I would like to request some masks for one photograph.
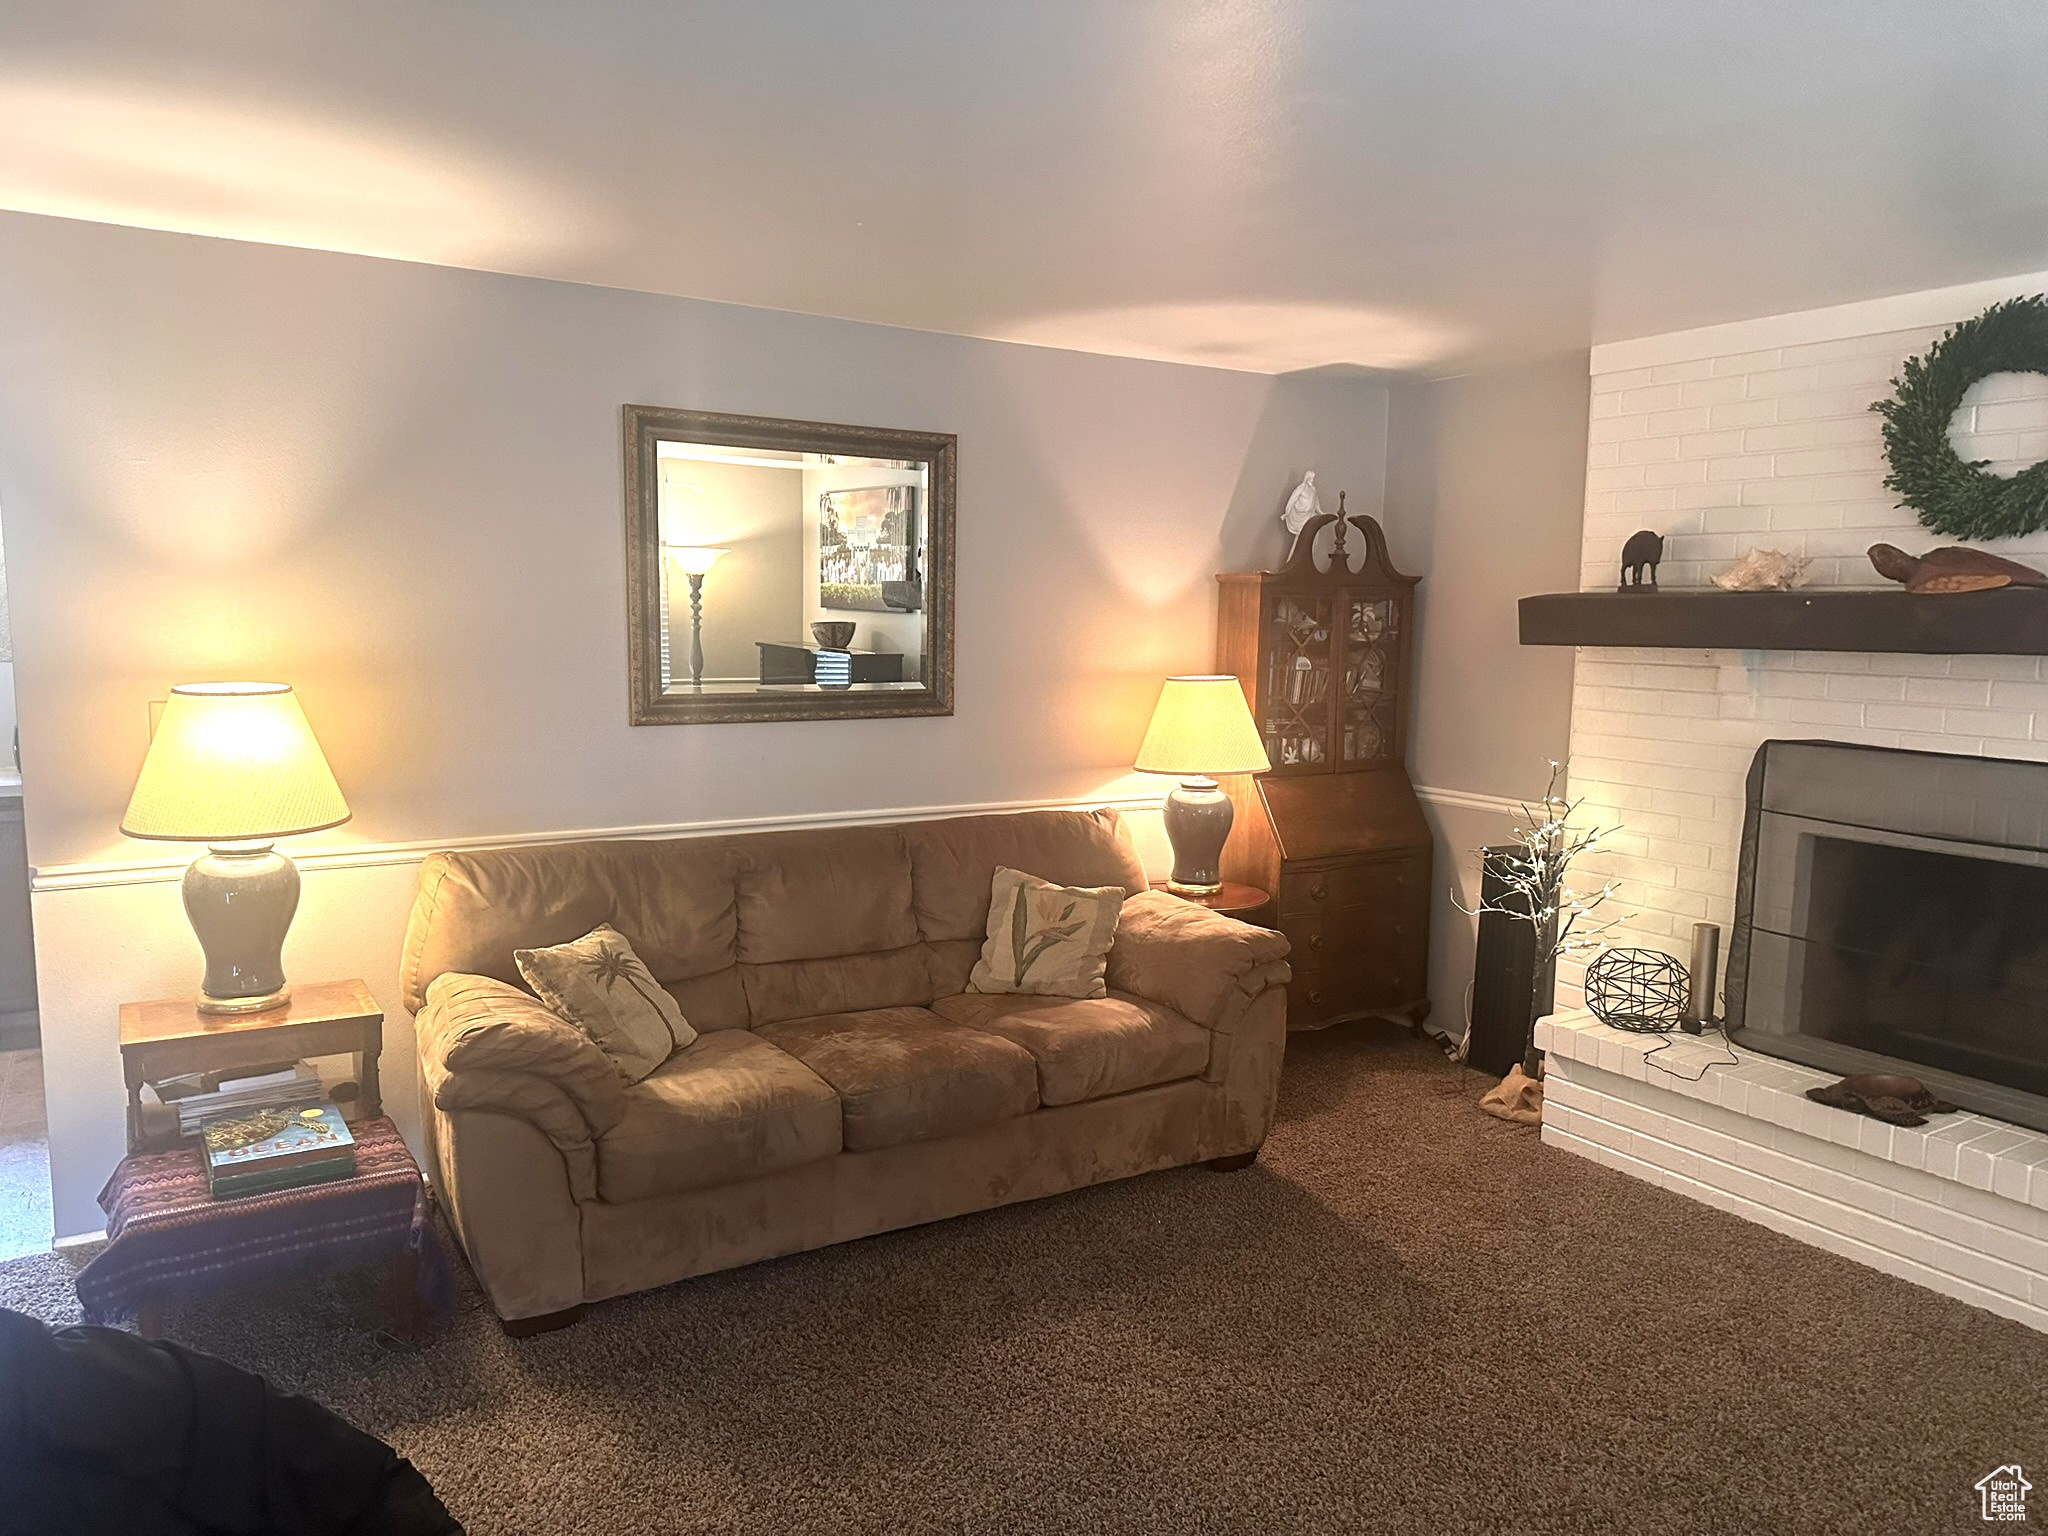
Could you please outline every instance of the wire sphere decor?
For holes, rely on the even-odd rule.
[[[1688,1001],[1689,972],[1675,957],[1661,951],[1643,948],[1617,947],[1606,950],[1591,963],[1584,976],[1583,991],[1586,1007],[1605,1024],[1625,1030],[1644,1033],[1664,1033],[1678,1025]]]

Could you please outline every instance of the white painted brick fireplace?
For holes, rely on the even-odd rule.
[[[1700,586],[1755,545],[1809,556],[1811,585],[1883,586],[1864,554],[1870,543],[1888,541],[1915,553],[1951,540],[1928,531],[1885,490],[1880,418],[1870,410],[1904,362],[1955,323],[2013,294],[2048,292],[2047,273],[1594,348],[1581,588],[1613,589],[1623,541],[1640,527],[1665,534],[1664,586]],[[1571,791],[1587,800],[1582,817],[1625,829],[1582,872],[1616,879],[1627,920],[1613,942],[1662,948],[1685,958],[1693,921],[1732,925],[1746,773],[1759,744],[1770,738],[1809,738],[2048,761],[2048,671],[2037,657],[1584,649],[1577,654],[1571,737]],[[1782,1192],[1775,1205],[1701,1185],[1686,1135],[1731,1133],[1729,1103],[1680,1089],[1653,1068],[1633,1077],[1568,1054],[1554,1063],[1560,1077],[1544,1138],[1656,1178],[1790,1231],[1793,1211],[1843,1171],[1775,1146],[1799,1133],[1762,1123],[1743,1158],[1770,1166],[1743,1173]],[[1974,1243],[2002,1240],[1915,1210],[1945,1208],[1933,1183],[1902,1191],[1865,1167],[1888,1214],[1874,1231],[1910,1231],[1887,1249],[1836,1234],[1825,1244],[1935,1285],[2048,1329],[2048,1218],[2026,1202],[1974,1211],[2004,1210],[2024,1263],[2002,1291],[1966,1278],[1982,1268]],[[2048,380],[2006,375],[1978,387],[1958,425],[1966,452],[2008,470],[2048,456]],[[2048,533],[1998,544],[1996,552],[2048,568]],[[1569,1049],[1584,1018],[1560,1020],[1546,1035]],[[1560,974],[1560,1006],[1577,1004],[1575,967]],[[1632,1124],[1663,1112],[1672,1141]],[[1759,1071],[1822,1076],[1760,1057]],[[1926,1262],[1945,1243],[1950,1263]]]

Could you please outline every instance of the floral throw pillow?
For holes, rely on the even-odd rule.
[[[673,998],[654,978],[621,933],[602,924],[578,940],[549,948],[516,950],[513,957],[519,971],[545,1006],[598,1044],[627,1082],[639,1082],[676,1051],[698,1038]]]
[[[968,983],[969,991],[1091,998],[1104,998],[1106,961],[1126,892],[1121,887],[1067,888],[1003,866],[995,870],[986,942]]]

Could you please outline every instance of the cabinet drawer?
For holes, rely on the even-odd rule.
[[[1288,1017],[1290,1027],[1302,1027],[1381,1009],[1391,1009],[1412,1001],[1419,989],[1404,968],[1390,966],[1330,972],[1321,970],[1298,971],[1289,984]]]
[[[1416,877],[1414,863],[1400,858],[1285,869],[1279,881],[1278,908],[1281,914],[1309,913],[1353,906],[1384,907],[1394,904],[1407,890]]]
[[[1411,949],[1415,923],[1405,903],[1379,906],[1345,908],[1332,911],[1284,914],[1274,924],[1291,944],[1289,963],[1297,968],[1342,969],[1362,963],[1393,963]]]

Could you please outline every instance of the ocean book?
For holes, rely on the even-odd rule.
[[[253,1174],[275,1175],[310,1166],[354,1168],[354,1138],[338,1109],[331,1102],[301,1107],[269,1107],[208,1120],[201,1128],[202,1147],[210,1185],[219,1194],[222,1179],[243,1184]]]

